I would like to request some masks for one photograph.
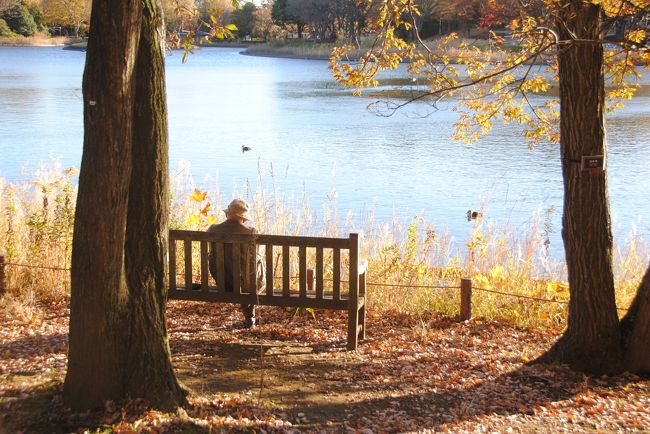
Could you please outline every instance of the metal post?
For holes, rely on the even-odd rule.
[[[0,255],[0,296],[4,295],[6,291],[6,276],[5,272],[6,262],[5,257],[4,255]]]
[[[472,313],[471,299],[472,295],[472,282],[471,278],[461,278],[461,297],[460,320],[465,321],[471,319]]]

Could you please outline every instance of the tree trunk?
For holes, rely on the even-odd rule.
[[[148,399],[155,407],[168,410],[184,402],[184,395],[172,372],[165,323],[165,265],[167,221],[167,135],[163,59],[161,41],[162,21],[156,0],[132,0],[117,2],[94,0],[91,20],[93,31],[89,39],[83,87],[84,101],[84,144],[75,221],[72,258],[72,284],[68,367],[64,387],[64,397],[68,405],[78,409],[102,407],[107,400],[117,400],[127,397]]]
[[[646,271],[633,302],[628,312],[621,323],[625,339],[624,343],[626,350],[624,365],[625,369],[631,372],[650,372],[650,266]]]
[[[128,343],[125,349],[125,363],[128,368],[125,379],[125,388],[130,396],[144,397],[157,408],[172,409],[185,402],[185,394],[173,372],[165,319],[165,310],[167,294],[166,273],[166,259],[168,242],[169,198],[168,138],[164,59],[163,13],[160,4],[155,0],[143,0],[143,15],[140,33],[140,44],[135,70],[136,79],[131,179],[129,193],[125,251],[126,275],[129,292],[128,309]]]
[[[587,172],[581,170],[581,156],[606,155],[606,143],[604,121],[604,104],[603,47],[597,42],[601,35],[600,21],[601,9],[593,4],[579,0],[566,1],[560,12],[558,27],[560,42],[558,49],[561,109],[560,144],[564,185],[563,235],[571,295],[569,307],[568,327],[564,335],[542,359],[563,362],[578,370],[597,373],[615,371],[619,366],[621,354],[621,334],[616,310],[612,264],[612,239],[606,171]]]
[[[124,247],[129,183],[134,80],[133,72],[139,38],[140,0],[131,0],[115,3],[104,1],[95,1],[91,17],[93,31],[89,40],[83,82],[84,120],[84,146],[79,178],[79,186],[74,225],[71,282],[71,303],[68,366],[64,387],[64,395],[69,405],[77,408],[102,406],[106,400],[121,398],[123,373],[122,352],[125,344],[123,326],[126,316],[127,293],[124,274]]]

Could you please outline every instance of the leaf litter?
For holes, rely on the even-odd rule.
[[[459,322],[452,318],[435,315],[411,315],[394,312],[369,312],[367,337],[356,352],[345,352],[347,319],[345,312],[317,311],[315,315],[294,316],[295,311],[268,307],[260,308],[261,325],[252,329],[241,328],[242,317],[236,305],[173,301],[168,303],[168,326],[173,362],[179,379],[192,389],[188,407],[172,414],[151,410],[143,400],[107,402],[104,409],[81,413],[65,408],[61,394],[67,359],[68,302],[63,301],[40,305],[40,314],[27,319],[12,318],[0,311],[0,432],[88,432],[143,433],[184,432],[329,433],[538,432],[648,432],[650,428],[650,381],[634,375],[586,376],[559,365],[528,365],[558,337],[552,331],[518,328],[507,322],[482,319]]]

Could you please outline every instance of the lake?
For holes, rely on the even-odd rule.
[[[263,185],[270,190],[272,181],[282,193],[299,197],[305,192],[317,213],[325,203],[335,202],[341,216],[351,212],[358,217],[370,211],[380,220],[421,216],[463,241],[473,226],[465,218],[466,210],[483,208],[486,218],[524,230],[535,212],[555,207],[552,246],[556,255],[562,255],[559,232],[563,196],[558,145],[544,143],[530,152],[516,128],[498,125],[490,136],[470,146],[450,140],[456,115],[448,102],[431,114],[425,105],[413,105],[391,117],[378,117],[365,109],[373,99],[355,97],[332,81],[326,61],[243,56],[240,49],[204,48],[191,55],[185,65],[176,51],[167,58],[167,80],[170,134],[170,162],[173,172],[190,169],[198,187],[212,190],[217,183],[226,197],[242,189],[247,180],[255,189],[261,172]],[[54,157],[67,166],[79,167],[83,137],[81,77],[86,53],[53,47],[0,47],[0,175],[11,182],[28,179],[37,165]],[[609,155],[608,160],[609,182],[614,228],[619,245],[634,227],[647,241],[649,232],[650,194],[650,97],[646,94],[633,100],[608,120]],[[242,145],[250,146],[252,150],[242,154]]]

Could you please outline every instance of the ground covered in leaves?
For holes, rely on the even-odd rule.
[[[175,301],[168,304],[170,339],[174,365],[181,381],[193,390],[189,407],[171,415],[148,410],[144,402],[107,403],[104,409],[79,414],[65,408],[60,398],[66,363],[68,312],[66,302],[43,305],[40,315],[20,320],[1,312],[0,341],[0,434],[18,432],[255,432],[259,433],[324,432],[378,433],[389,432],[626,432],[650,430],[650,381],[634,376],[588,377],[561,366],[526,365],[553,342],[555,335],[542,331],[518,329],[507,323],[477,319],[460,323],[450,318],[369,312],[367,339],[356,352],[345,352],[346,323],[345,312],[317,312],[315,317],[277,308],[262,308],[259,315],[262,324],[252,330],[239,327],[242,318],[236,306]]]

